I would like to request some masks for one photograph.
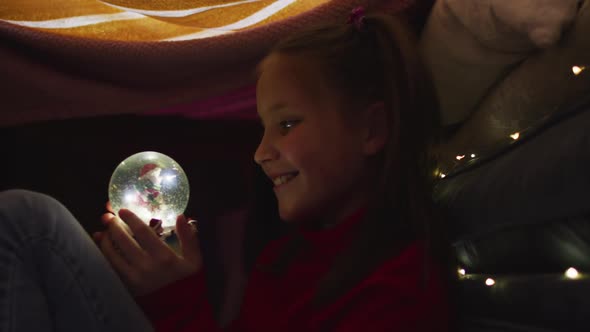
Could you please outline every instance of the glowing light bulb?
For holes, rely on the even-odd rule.
[[[125,203],[130,204],[136,201],[136,196],[131,192],[129,191],[125,193],[124,200]]]
[[[466,156],[464,155],[457,155],[456,158],[457,160],[461,160]]]
[[[446,176],[444,173],[440,173],[440,177],[443,178],[447,177]]]
[[[576,279],[579,275],[579,273],[575,268],[571,267],[570,268],[566,270],[565,275],[567,278],[572,279]]]
[[[474,158],[477,156],[474,154],[469,155],[472,157],[470,158]]]
[[[491,278],[487,278],[485,282],[486,285],[489,286],[493,286],[495,284],[495,280]]]
[[[582,71],[586,69],[584,66],[573,66],[572,69],[573,74],[575,75],[579,75]]]
[[[168,175],[164,176],[164,181],[166,182],[173,183],[175,178],[178,176],[175,175]]]
[[[465,269],[461,268],[459,270],[458,268],[458,273],[463,276],[467,274],[466,273]]]
[[[510,135],[510,136],[513,140],[517,140],[520,136],[520,133],[518,132],[515,133]]]

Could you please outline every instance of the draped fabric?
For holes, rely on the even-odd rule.
[[[174,1],[118,0],[4,0],[0,2],[0,127],[47,120],[119,114],[179,114],[197,118],[250,118],[255,116],[254,71],[255,65],[277,39],[299,28],[329,20],[345,20],[352,7],[367,4],[368,0],[178,0]],[[413,0],[387,0],[396,12],[410,7]]]

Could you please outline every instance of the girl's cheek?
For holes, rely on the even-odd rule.
[[[294,132],[288,135],[283,137],[279,145],[284,154],[291,156],[298,155],[300,151],[304,148],[305,142],[298,138],[298,135]]]

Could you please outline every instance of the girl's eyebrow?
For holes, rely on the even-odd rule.
[[[270,106],[269,112],[274,113],[279,112],[284,109],[287,108],[287,105],[284,103],[281,102],[276,104],[271,107]]]
[[[283,110],[287,108],[287,106],[285,103],[281,102],[278,103],[273,105],[269,108],[268,113],[270,114],[274,114],[279,113]],[[264,128],[264,119],[261,117],[259,112],[257,112],[257,116],[261,123]]]

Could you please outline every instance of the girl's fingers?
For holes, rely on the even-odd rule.
[[[96,232],[92,234],[92,237],[96,244],[99,246],[104,234],[103,232]]]
[[[123,208],[119,213],[120,218],[125,222],[141,248],[147,252],[150,256],[161,253],[164,250],[168,249],[168,246],[163,243],[155,232],[138,217],[132,212]]]
[[[178,237],[180,245],[183,258],[192,263],[196,265],[201,265],[201,256],[198,238],[197,234],[197,230],[191,225],[183,215],[179,215],[177,219],[176,226],[176,230]]]
[[[108,225],[112,220],[115,216],[115,215],[109,212],[110,213],[106,213],[101,216],[101,221],[103,225]]]
[[[121,249],[115,247],[112,240],[109,236],[103,236],[100,242],[99,246],[104,255],[113,267],[117,272],[119,274],[127,279],[131,277],[132,273],[134,273],[133,269],[130,265],[126,258],[124,258]]]
[[[145,253],[140,246],[132,236],[125,229],[124,223],[118,218],[113,218],[108,227],[107,232],[108,235],[112,241],[114,246],[118,247],[128,261],[130,265],[137,265],[141,260],[145,258]]]
[[[116,220],[119,219],[115,219],[116,217],[114,214],[110,213],[106,213],[102,215],[101,220],[103,224],[104,225],[108,227],[108,225]],[[125,222],[119,222],[119,224],[130,236],[134,236],[130,229],[128,225],[124,223]]]

